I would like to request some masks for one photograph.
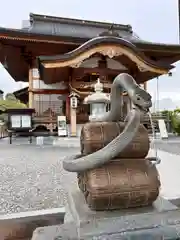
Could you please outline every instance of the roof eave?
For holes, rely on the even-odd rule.
[[[63,43],[67,44],[80,45],[85,42],[89,40],[90,39],[78,37],[78,38],[64,36],[52,35],[40,33],[34,33],[30,32],[26,29],[16,29],[4,28],[0,28],[0,39],[4,38],[5,39],[23,40],[24,41],[45,42],[59,44]],[[180,51],[180,45],[178,44],[168,44],[151,42],[139,40],[133,40],[132,38],[132,43],[136,45],[140,50],[149,50],[161,52],[161,51],[166,52],[173,52],[179,55]]]
[[[36,42],[43,42],[57,44],[63,44],[80,45],[83,41],[83,39],[77,38],[68,37],[64,36],[65,37],[60,36],[56,36],[52,35],[33,33],[29,32],[26,30],[2,28],[0,28],[0,39],[7,39],[11,40]]]
[[[134,41],[134,44],[136,44],[136,46],[142,50],[148,50],[160,52],[160,51],[167,52],[171,52],[180,53],[180,44],[174,44],[160,43],[144,41]]]

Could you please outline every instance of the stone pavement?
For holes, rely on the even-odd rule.
[[[43,136],[43,144],[44,146],[51,145],[61,147],[80,147],[79,137],[63,137],[47,136]],[[12,145],[29,145],[29,139],[25,137],[19,137],[17,138],[13,138],[12,143]],[[0,139],[0,147],[1,145],[2,144],[7,144],[9,143],[9,139],[7,138],[2,138],[4,139]],[[32,146],[34,146],[36,145],[36,141],[37,137],[33,137],[32,140]]]
[[[160,192],[161,196],[165,198],[165,199],[174,200],[178,198],[180,198],[180,180],[179,176],[180,170],[180,155],[177,155],[163,151],[159,150],[156,152],[158,153],[158,157],[160,157],[161,161],[162,162],[158,165],[157,166],[159,172],[161,183],[161,190]],[[154,156],[154,153],[151,154],[152,151],[151,150],[149,155]]]
[[[79,140],[78,138],[62,140],[61,141],[53,138],[45,138],[44,146],[36,146],[35,139],[31,145],[26,138],[20,138],[13,141],[13,145],[9,145],[7,139],[0,140],[0,214],[16,212],[60,207],[66,203],[66,187],[73,184],[76,184],[76,174],[65,172],[62,167],[62,160],[65,156],[79,153]],[[179,176],[180,168],[180,140],[172,138],[168,140],[156,140],[156,145],[158,149],[158,154],[162,161],[158,167],[160,174],[162,184],[161,195],[168,199],[174,199],[180,196],[180,180]],[[58,144],[52,144],[54,140],[58,140]]]
[[[157,155],[161,158],[161,162],[157,167],[159,171],[161,182],[161,194],[164,198],[173,200],[173,202],[175,202],[180,205],[180,199],[179,201],[180,195],[180,180],[179,176],[180,170],[180,138],[175,136],[169,135],[171,136],[167,139],[161,140],[162,139],[157,139],[154,141],[156,149],[157,149]],[[149,154],[155,156],[155,152],[154,150],[150,150]]]

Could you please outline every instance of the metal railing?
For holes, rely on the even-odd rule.
[[[165,121],[170,122],[170,117],[168,115],[164,114],[156,113],[157,114],[152,114],[152,120],[155,121],[160,120],[158,119],[163,119]],[[149,117],[146,113],[143,118],[143,121],[149,121]]]

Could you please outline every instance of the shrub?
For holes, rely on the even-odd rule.
[[[180,135],[180,109],[175,109],[177,110],[172,111],[170,115],[170,119],[171,121],[172,127],[175,133],[178,133],[176,134]]]

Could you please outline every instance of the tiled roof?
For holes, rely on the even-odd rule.
[[[138,37],[134,35],[132,31],[132,27],[130,25],[126,25],[109,23],[97,22],[84,20],[74,19],[64,18],[54,17],[42,15],[30,14],[31,27],[27,31],[31,33],[36,33],[56,36],[80,38],[86,39],[90,39],[99,36],[102,32],[106,32],[112,27],[115,32],[119,34],[119,36],[129,41],[141,41]]]
[[[0,27],[0,33],[7,34],[8,39],[9,33],[14,34],[14,39],[18,39],[19,34],[23,36],[27,36],[31,37],[36,36],[46,36],[59,39],[59,38],[66,39],[74,39],[74,41],[80,41],[79,43],[87,41],[100,35],[104,32],[108,32],[113,25],[113,31],[117,34],[122,38],[128,41],[134,43],[137,47],[138,44],[143,45],[147,45],[157,47],[157,48],[162,47],[171,47],[171,50],[177,51],[177,47],[179,47],[179,45],[172,44],[156,43],[144,40],[139,38],[133,31],[131,25],[116,24],[103,22],[98,22],[86,20],[75,19],[56,17],[35,14],[31,13],[30,16],[30,27],[26,27],[21,29],[16,29],[6,28]]]

